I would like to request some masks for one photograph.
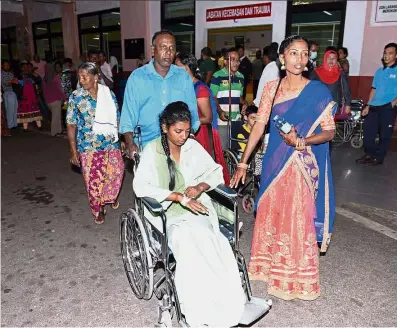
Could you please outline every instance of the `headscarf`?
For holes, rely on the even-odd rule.
[[[52,82],[54,78],[55,74],[54,66],[50,63],[47,63],[45,66],[45,73],[44,80],[47,86],[51,85]]]
[[[325,53],[324,57],[323,64],[315,69],[315,70],[317,74],[323,83],[328,84],[332,84],[336,82],[340,77],[341,71],[342,71],[338,64],[338,62],[336,62],[335,66],[331,67],[328,65],[327,60],[330,55],[333,54],[338,58],[338,54],[333,50],[330,50]]]

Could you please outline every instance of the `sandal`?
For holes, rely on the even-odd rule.
[[[97,217],[95,218],[94,219],[94,223],[99,225],[104,223],[105,219],[105,216],[106,212],[104,208],[105,207],[101,207],[100,211]]]

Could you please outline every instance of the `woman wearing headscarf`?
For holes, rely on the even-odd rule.
[[[333,99],[338,105],[338,110],[337,114],[342,115],[346,115],[350,113],[351,93],[347,76],[338,64],[338,55],[336,51],[332,50],[327,50],[324,56],[323,64],[320,66],[315,68],[311,75],[311,80],[318,80],[324,83],[328,88],[332,95]]]
[[[103,224],[105,219],[105,205],[116,203],[124,175],[124,165],[119,144],[118,127],[120,115],[117,101],[113,92],[106,86],[102,85],[98,82],[99,76],[98,68],[95,63],[88,62],[81,65],[78,71],[79,80],[81,87],[72,93],[69,99],[66,119],[70,149],[70,161],[73,165],[81,167],[95,224]]]
[[[45,75],[43,81],[43,95],[47,105],[50,110],[52,114],[51,127],[51,135],[55,136],[62,133],[62,124],[61,120],[62,114],[62,104],[65,99],[65,95],[62,89],[61,81],[55,72],[53,64],[47,63],[45,66]]]

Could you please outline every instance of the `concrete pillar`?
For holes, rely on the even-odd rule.
[[[152,34],[160,29],[161,20],[160,11],[161,2],[159,1],[137,0],[139,1],[120,1],[120,17],[122,50],[123,66],[123,71],[131,71],[136,68],[136,59],[125,59],[124,39],[145,38],[145,56],[148,61],[151,57],[151,42]]]
[[[34,53],[33,35],[31,17],[31,11],[32,1],[28,0],[23,2],[23,15],[16,15],[15,19],[16,31],[16,35],[17,47],[20,60],[31,60]]]
[[[62,21],[63,37],[65,58],[72,58],[73,62],[77,64],[80,54],[79,40],[78,27],[78,20],[75,0],[70,3],[61,3],[62,17]]]

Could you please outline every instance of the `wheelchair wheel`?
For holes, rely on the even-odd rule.
[[[250,214],[254,213],[255,209],[255,201],[254,197],[253,197],[249,194],[245,194],[242,199],[242,205],[243,209],[246,213]]]
[[[359,136],[361,135],[354,135],[351,140],[350,143],[352,147],[357,149],[362,147],[363,145],[363,139]]]
[[[223,150],[223,154],[228,171],[231,177],[233,175],[236,170],[237,166],[237,165],[239,162],[235,154],[231,151],[227,149],[225,150]]]
[[[149,300],[153,293],[153,268],[148,239],[144,225],[141,219],[133,209],[130,209],[122,215],[121,220],[120,241],[122,258],[127,277],[130,285],[137,298]]]

